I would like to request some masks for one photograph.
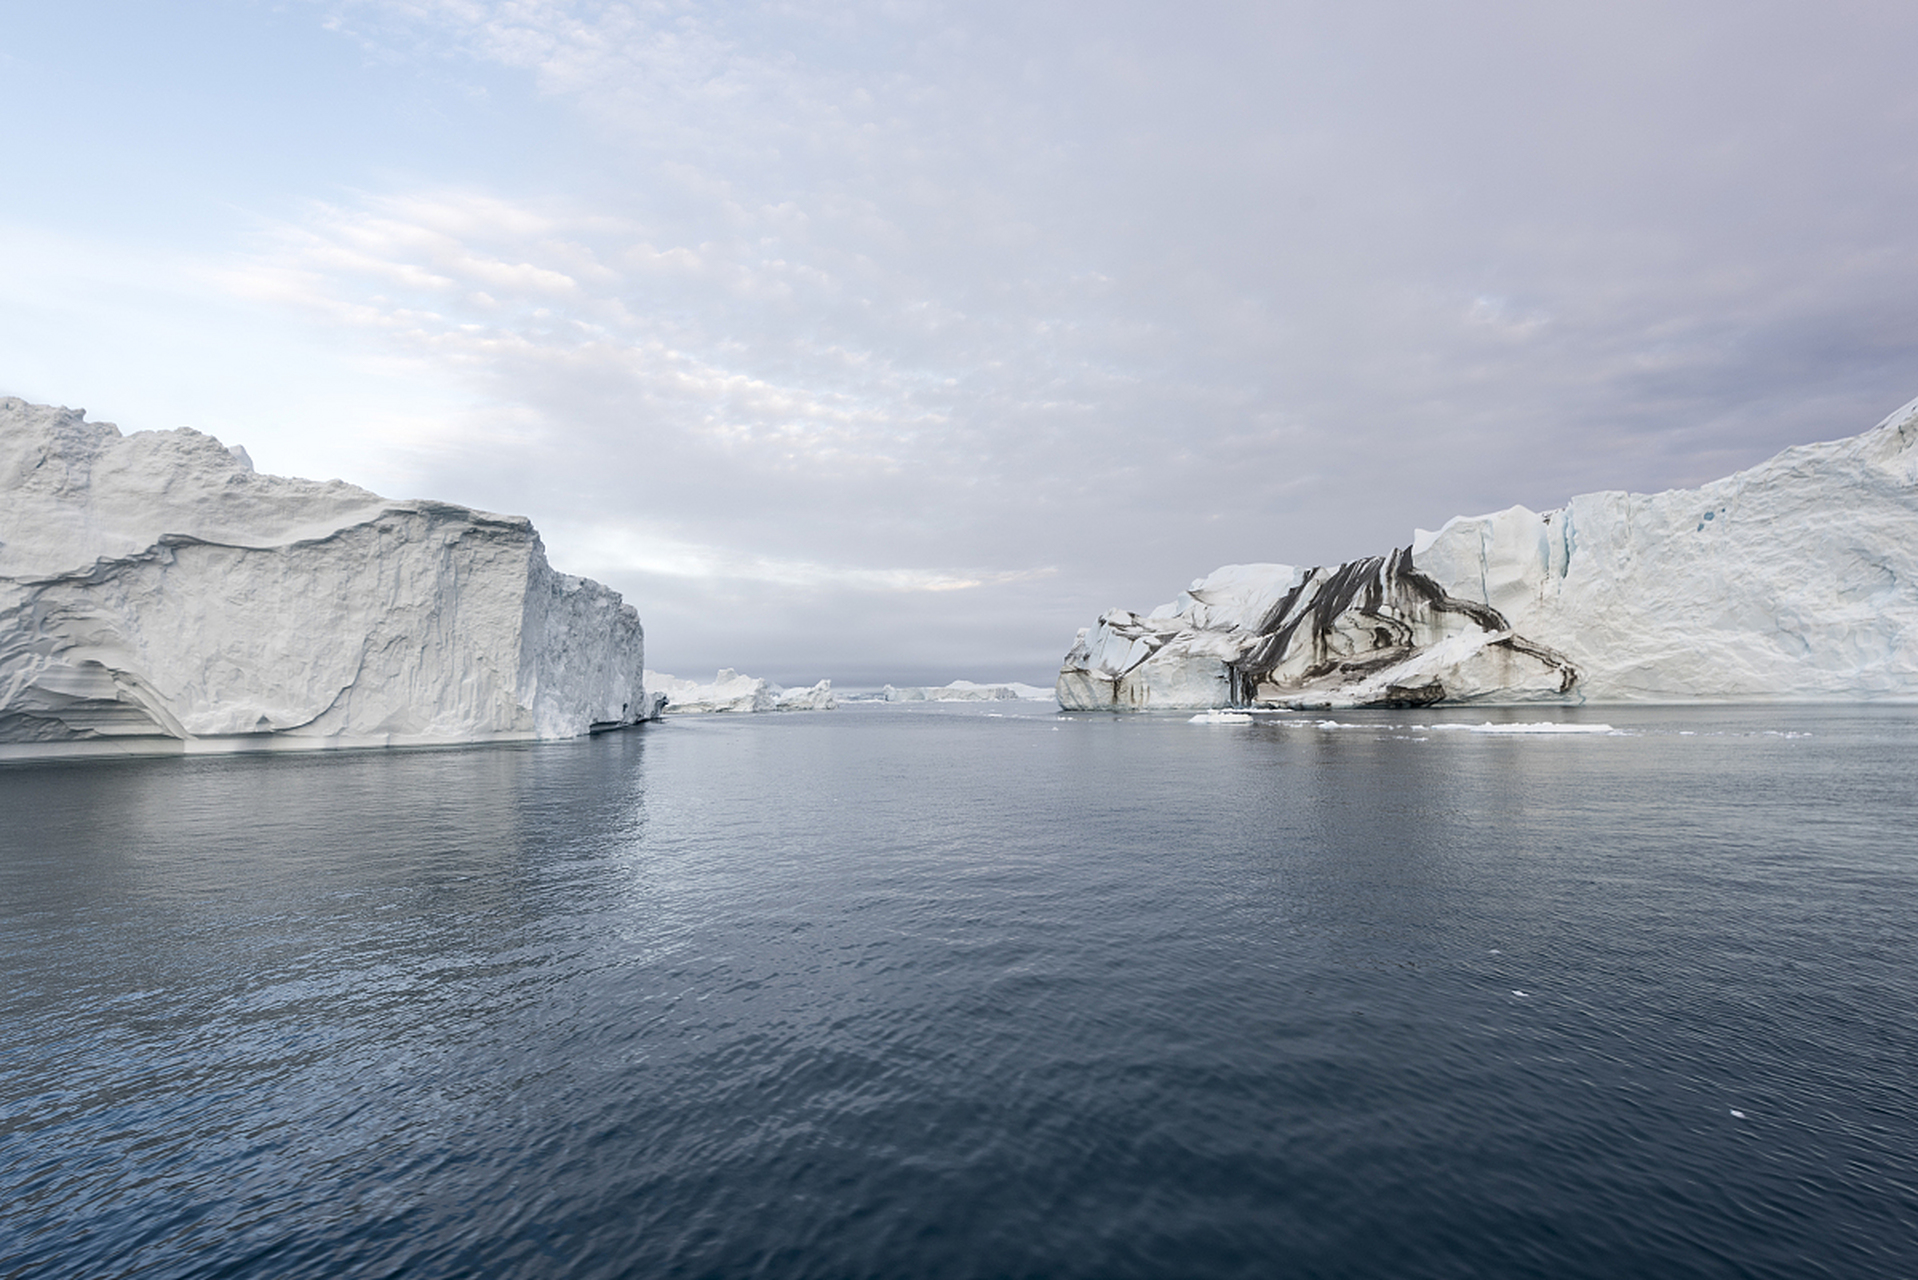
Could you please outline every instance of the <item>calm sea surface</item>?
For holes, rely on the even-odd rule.
[[[1918,709],[1777,708],[1490,713],[1499,720],[1614,724],[1623,734],[1488,734],[1428,727],[1488,713],[1351,713],[1242,727],[962,704],[678,721],[584,742],[524,747],[0,766],[0,1276],[1086,1276],[1918,1276]]]

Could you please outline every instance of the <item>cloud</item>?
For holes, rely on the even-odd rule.
[[[701,544],[625,525],[596,524],[583,527],[558,526],[569,553],[584,572],[615,576],[621,574],[768,584],[784,588],[830,588],[886,594],[943,593],[1032,581],[1050,576],[1056,571],[1049,567],[1012,570],[975,570],[857,567],[767,556]]]
[[[840,3],[564,3],[559,0],[327,0],[317,11],[373,65],[489,90],[438,102],[455,128],[519,141],[438,152],[290,194],[225,265],[230,294],[357,352],[379,386],[439,387],[437,409],[399,414],[377,471],[439,496],[533,514],[552,544],[639,599],[662,646],[692,635],[721,650],[672,659],[693,668],[773,654],[825,663],[856,635],[902,645],[900,663],[951,636],[1030,663],[1107,605],[1151,606],[1221,562],[1332,560],[1377,550],[1460,511],[1554,504],[1583,489],[1695,484],[1802,439],[1859,431],[1917,390],[1917,85],[1899,61],[1918,30],[1909,6],[1860,6],[1814,15],[1789,4],[1544,7],[1478,0],[1448,6]],[[510,127],[514,84],[538,101],[544,133]]]

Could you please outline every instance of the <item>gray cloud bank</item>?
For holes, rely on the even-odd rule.
[[[334,38],[447,75],[512,73],[569,114],[564,164],[500,161],[460,183],[407,184],[323,200],[261,240],[245,263],[243,288],[471,388],[471,408],[416,462],[422,491],[535,516],[561,565],[606,578],[642,607],[655,667],[693,675],[724,663],[782,680],[937,682],[960,676],[1046,680],[1076,628],[1113,603],[1146,608],[1222,562],[1269,559],[1313,564],[1381,550],[1457,512],[1556,504],[1579,490],[1695,484],[1799,441],[1860,431],[1918,391],[1917,10],[1901,5],[1670,4],[760,5],[418,3],[328,8]]]

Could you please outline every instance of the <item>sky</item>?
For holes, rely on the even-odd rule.
[[[1918,393],[1918,10],[1910,3],[1185,3],[566,3],[561,0],[221,0],[6,6],[0,29],[0,393],[80,408],[127,431],[189,425],[246,447],[260,468],[532,516],[556,567],[608,582],[641,610],[651,667],[689,677],[727,666],[784,682],[1050,681],[1075,632],[1112,606],[1146,610],[1228,562],[1328,563],[1389,550],[1454,514],[1558,505],[1577,492],[1697,485],[1797,443],[1859,433]]]

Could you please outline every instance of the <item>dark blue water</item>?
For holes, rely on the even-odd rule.
[[[0,767],[0,1276],[1918,1276],[1918,710],[1592,711],[1628,736],[1498,736],[1408,728],[1434,714],[1346,714],[1347,729],[1081,717],[962,705],[684,721],[585,742],[515,748]]]

